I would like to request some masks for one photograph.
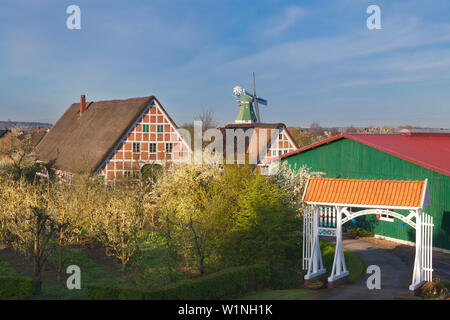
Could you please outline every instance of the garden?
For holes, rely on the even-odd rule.
[[[17,138],[13,137],[1,146],[2,163],[0,173],[0,299],[204,299],[245,298],[250,294],[264,294],[285,296],[294,293],[293,298],[309,298],[308,290],[302,287],[301,250],[302,195],[310,173],[307,167],[293,172],[283,165],[274,176],[261,175],[248,165],[179,165],[153,170],[147,166],[138,176],[106,184],[103,179],[88,172],[79,172],[71,181],[64,181],[53,174],[49,164],[37,163],[26,146],[30,144],[26,137]],[[364,264],[347,251],[351,273],[359,277]],[[335,247],[323,242],[324,261],[327,266],[332,262]],[[46,178],[37,173],[48,172]],[[77,271],[79,278],[73,279]]]
[[[260,175],[248,166],[183,165],[153,172],[151,177],[138,180],[126,180],[107,185],[99,178],[87,173],[80,173],[71,183],[63,183],[56,177],[42,178],[29,172],[40,166],[32,162],[24,171],[19,167],[5,166],[1,173],[0,208],[0,276],[2,298],[69,299],[119,299],[128,298],[151,299],[213,299],[234,297],[263,288],[283,289],[298,286],[301,282],[299,267],[301,249],[300,242],[301,210],[299,199],[308,175],[307,169],[297,173],[289,172],[271,177]],[[81,289],[68,290],[66,283],[68,266],[78,266],[81,274]]]

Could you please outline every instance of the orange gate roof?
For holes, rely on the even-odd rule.
[[[359,206],[414,208],[420,208],[426,205],[430,205],[429,196],[427,186],[427,180],[422,181],[378,180],[346,179],[331,178],[311,177],[308,182],[303,199],[306,203],[313,204],[345,205],[350,206]]]

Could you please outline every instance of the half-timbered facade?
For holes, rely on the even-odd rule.
[[[260,169],[261,173],[268,174],[269,166],[274,158],[278,158],[279,156],[295,150],[299,147],[291,136],[285,125],[281,123],[233,123],[227,125],[221,129],[224,139],[224,144],[225,148],[234,148],[236,163],[239,158],[239,150],[237,146],[239,138],[235,138],[232,140],[227,137],[227,130],[231,130],[234,136],[238,135],[239,130],[243,131],[245,138],[245,154],[249,162],[256,165]],[[252,163],[250,154],[253,154],[254,158]]]
[[[191,150],[179,132],[175,124],[160,104],[155,99],[133,125],[112,152],[110,156],[106,158],[99,170],[98,174],[104,177],[108,181],[132,176],[139,172],[144,165],[151,164],[165,165],[168,161],[176,163],[185,162],[190,160]]]
[[[35,152],[39,160],[52,164],[58,174],[70,178],[73,174],[83,171],[87,171],[103,177],[106,182],[136,175],[145,165],[152,164],[164,165],[168,163],[178,163],[190,160],[191,150],[181,135],[175,123],[154,96],[149,97],[93,102],[86,102],[83,95],[79,104],[72,104],[36,148]]]

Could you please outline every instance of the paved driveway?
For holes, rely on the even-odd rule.
[[[366,285],[366,280],[371,275],[366,275],[363,279],[356,283],[352,284],[344,284],[335,288],[331,289],[318,290],[316,298],[325,300],[329,299],[348,300],[354,300],[361,299],[366,300],[407,298],[409,294],[408,286],[411,280],[411,268],[400,258],[388,249],[383,249],[367,242],[351,239],[353,240],[343,240],[344,248],[354,252],[363,259],[367,266],[372,265],[378,265],[381,270],[381,290],[369,290]]]

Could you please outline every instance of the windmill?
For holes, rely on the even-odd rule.
[[[267,100],[257,97],[256,93],[255,78],[255,74],[253,71],[252,75],[253,79],[253,94],[242,88],[236,85],[233,89],[233,94],[235,98],[236,98],[240,108],[238,115],[234,123],[260,123],[261,121],[259,109],[259,104],[267,105]]]

